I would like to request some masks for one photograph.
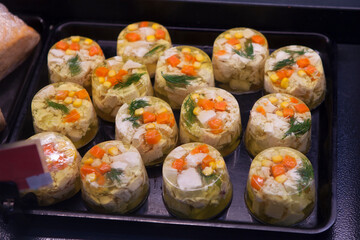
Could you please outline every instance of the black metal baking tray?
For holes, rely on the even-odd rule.
[[[39,216],[63,217],[74,219],[94,219],[102,221],[135,222],[140,222],[158,224],[169,224],[183,226],[194,226],[237,229],[243,229],[286,232],[313,234],[322,232],[329,228],[334,222],[336,217],[336,178],[335,174],[336,158],[335,142],[336,138],[336,93],[334,89],[336,82],[334,78],[335,66],[336,45],[326,36],[315,33],[281,32],[262,31],[268,40],[271,51],[280,47],[292,44],[305,45],[318,51],[323,61],[327,82],[327,92],[325,101],[317,108],[312,111],[312,146],[310,151],[307,155],[314,167],[317,190],[317,202],[313,212],[304,222],[292,227],[282,227],[263,225],[252,218],[245,205],[244,198],[245,186],[251,159],[246,150],[243,141],[234,152],[225,158],[234,189],[232,203],[218,218],[205,221],[198,221],[177,219],[168,213],[162,200],[161,191],[162,180],[161,175],[161,167],[147,169],[150,181],[150,194],[144,205],[132,215],[121,215],[99,214],[88,211],[83,203],[79,194],[70,199],[56,205],[44,208],[32,208],[25,211],[26,215]],[[89,23],[85,22],[67,22],[54,29],[50,36],[33,79],[31,87],[25,101],[15,129],[10,141],[25,139],[34,134],[30,106],[32,98],[39,89],[48,84],[47,51],[57,40],[73,35],[80,35],[89,37],[97,41],[103,49],[106,58],[116,55],[116,44],[117,36],[126,24]],[[201,48],[211,56],[212,45],[217,35],[226,29],[217,29],[193,28],[167,26],[174,45],[191,45]],[[262,91],[250,94],[236,95],[241,111],[242,123],[244,132],[248,119],[250,109],[257,99],[262,96]],[[114,139],[114,125],[100,120],[100,129],[94,140],[79,150],[82,155],[95,144],[107,140]],[[179,111],[175,111],[175,115],[179,116]]]
[[[47,30],[46,25],[42,18],[35,16],[23,15],[19,15],[20,18],[24,20],[24,22],[36,30],[40,34],[41,38],[38,44],[24,62],[23,62],[11,73],[6,77],[0,81],[0,107],[3,113],[6,120],[7,124],[6,128],[0,133],[0,144],[1,144],[7,141],[17,119],[17,115],[20,108],[22,104],[22,101],[25,96],[27,92],[27,87],[29,86],[35,67],[37,66],[36,61],[38,58],[42,49],[43,40],[48,35],[46,34]]]

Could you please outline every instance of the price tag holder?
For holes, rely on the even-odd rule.
[[[14,181],[17,185],[20,191],[28,189],[35,190],[43,186],[48,185],[52,183],[52,179],[50,173],[49,173],[40,141],[41,140],[31,140],[21,141],[13,143],[0,145],[0,181]]]

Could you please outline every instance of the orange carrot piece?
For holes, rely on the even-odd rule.
[[[183,73],[190,76],[195,76],[197,74],[195,70],[194,66],[190,65],[184,65],[181,71]]]
[[[172,168],[176,169],[180,172],[181,172],[186,164],[186,161],[183,159],[176,159],[172,164]]]
[[[291,108],[284,108],[283,111],[283,116],[286,117],[293,117],[294,115],[294,110]]]
[[[110,171],[111,170],[111,166],[108,164],[104,162],[102,162],[100,166],[99,165],[98,169],[101,174],[104,174]]]
[[[276,74],[280,80],[286,77],[286,73],[285,69],[281,69],[277,71]]]
[[[99,54],[101,55],[101,53],[102,53],[100,48],[97,46],[91,46],[89,50],[89,55],[92,56]]]
[[[64,121],[67,122],[75,122],[79,120],[80,119],[80,115],[78,111],[75,109],[72,110],[68,113],[70,114],[68,114],[64,117]]]
[[[156,116],[155,114],[147,111],[145,111],[142,116],[143,116],[143,122],[145,123],[149,123],[157,121]]]
[[[156,120],[157,123],[160,124],[169,124],[170,122],[170,117],[171,113],[165,112],[158,114]]]
[[[173,67],[175,67],[181,62],[179,58],[175,55],[170,56],[172,57],[167,58],[167,60],[166,60],[168,64],[169,64]]]
[[[255,43],[262,45],[266,44],[265,43],[265,41],[264,37],[263,37],[259,35],[255,35],[251,37],[252,42]]]
[[[106,181],[105,177],[103,175],[99,174],[97,174],[97,179],[96,180],[99,185],[104,185]]]
[[[80,90],[76,92],[75,93],[76,96],[80,99],[88,99],[90,98],[88,93],[85,89],[81,89],[83,90]]]
[[[223,131],[222,126],[223,128],[223,123],[221,119],[215,118],[214,118],[208,121],[208,123],[209,127],[213,130],[210,131],[215,134],[221,133]]]
[[[204,158],[203,158],[201,166],[202,168],[203,169],[208,166],[210,166],[208,165],[212,162],[215,162],[215,159],[209,155],[208,155]]]
[[[80,44],[75,42],[74,42],[70,44],[69,49],[76,51],[79,51],[80,49]]]
[[[157,130],[155,129],[151,129],[153,130],[148,130],[145,134],[145,141],[149,144],[157,144],[161,139],[162,138],[160,132]]]
[[[227,106],[227,102],[226,101],[222,101],[220,102],[215,102],[214,106],[215,110],[221,111],[225,111]]]
[[[301,58],[296,61],[297,64],[300,68],[304,68],[308,66],[309,64],[310,66],[310,60],[307,58]]]
[[[255,189],[259,191],[264,184],[264,179],[261,177],[257,175],[252,175],[251,180],[251,186]]]
[[[256,109],[256,111],[264,115],[265,116],[266,116],[266,112],[264,108],[262,106],[258,106]]]
[[[294,70],[290,68],[286,68],[285,70],[284,68],[285,72],[287,78],[291,77],[292,73],[293,75]]]
[[[308,76],[310,76],[315,72],[317,71],[316,67],[312,65],[308,65],[310,66],[307,66],[304,70]]]
[[[146,27],[148,27],[149,23],[146,21],[141,22],[139,24],[139,28]]]
[[[165,35],[166,35],[165,31],[161,29],[156,29],[155,34],[156,39],[165,39]]]
[[[296,98],[292,97],[290,97],[290,101],[293,103],[298,103],[298,100]]]
[[[53,153],[55,151],[53,143],[49,143],[42,146],[43,147],[43,151],[45,155],[49,155]]]
[[[83,165],[80,170],[82,178],[83,176],[83,178],[88,174],[97,172],[95,171],[97,170],[93,167],[89,165]]]
[[[173,127],[174,126],[176,122],[175,119],[174,114],[168,114],[170,115],[169,120],[170,127]]]
[[[115,84],[119,83],[119,81],[116,76],[112,77],[111,77],[106,80],[110,82],[111,82],[112,86],[117,85]]]
[[[225,54],[228,53],[224,50],[218,50],[215,54],[216,56],[220,56]]]
[[[236,38],[231,38],[227,40],[227,43],[231,45],[235,45],[240,43],[238,39]]]
[[[296,159],[290,156],[286,155],[285,156],[282,162],[287,169],[294,169],[292,168],[296,167],[297,163]]]
[[[189,54],[184,54],[185,58],[185,60],[192,63],[192,65],[195,61],[195,57]]]
[[[271,169],[272,174],[275,178],[276,177],[285,173],[286,173],[286,170],[284,165],[282,164],[276,164],[278,165],[273,165]]]
[[[129,73],[127,72],[129,71],[123,70],[125,69],[120,69],[118,73],[116,74],[122,77],[123,76]]]
[[[56,92],[56,94],[55,99],[58,100],[63,100],[68,96],[69,92],[68,90],[60,90]]]
[[[214,109],[214,105],[215,105],[213,101],[208,99],[199,99],[197,103],[197,105],[201,107],[202,109],[206,110],[210,110]]]
[[[55,46],[57,48],[55,49],[60,49],[65,51],[69,48],[69,44],[64,41],[60,40],[62,41],[57,42]]]
[[[129,32],[131,33],[127,33],[125,36],[126,39],[130,42],[135,42],[141,40],[141,36],[138,34],[134,32]]]
[[[97,69],[96,67],[95,74],[97,77],[106,77],[109,71],[109,69],[105,67],[98,67]]]
[[[90,155],[91,153],[95,158],[99,158],[100,159],[104,156],[105,152],[105,150],[101,148],[97,145],[93,146],[89,151],[90,151]]]
[[[193,155],[199,153],[209,153],[209,150],[207,145],[205,144],[204,144],[197,146],[197,147],[192,150],[191,150],[190,154]]]
[[[308,107],[304,104],[296,104],[298,105],[294,105],[295,110],[300,113],[304,113],[310,111]]]

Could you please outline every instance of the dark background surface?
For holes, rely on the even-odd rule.
[[[232,1],[127,1],[105,0],[101,1],[89,0],[65,0],[61,2],[41,0],[31,1],[17,0],[0,1],[15,13],[38,15],[45,19],[50,25],[72,20],[126,23],[143,19],[150,19],[167,25],[218,28],[229,28],[237,26],[247,26],[262,30],[316,32],[326,34],[337,43],[337,109],[337,142],[336,146],[338,158],[337,167],[337,219],[334,225],[326,232],[316,235],[285,234],[268,232],[221,229],[208,229],[196,227],[187,227],[139,223],[124,223],[110,222],[106,224],[95,220],[78,219],[72,220],[59,217],[28,217],[25,224],[17,225],[13,224],[7,225],[0,220],[0,239],[25,238],[37,239],[50,238],[131,239],[228,239],[232,238],[243,239],[360,239],[360,169],[359,165],[360,143],[360,35],[358,24],[360,20],[360,2],[352,0],[340,1],[297,1],[276,0],[276,3],[266,0],[257,0],[251,3]]]

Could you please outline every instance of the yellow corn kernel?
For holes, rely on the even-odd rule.
[[[138,25],[136,24],[130,24],[129,26],[128,24],[128,29],[131,31],[137,30],[138,29]]]
[[[91,173],[87,175],[86,176],[86,181],[90,182],[94,182],[96,179],[96,174],[95,173]]]
[[[289,79],[288,78],[284,78],[281,80],[281,84],[280,84],[282,88],[286,89],[289,85]]]
[[[272,160],[274,163],[278,163],[282,162],[283,158],[281,155],[275,155],[277,156],[272,156]]]
[[[277,74],[272,74],[270,77],[271,81],[274,82],[274,83],[278,81],[279,77],[278,78]]]
[[[231,35],[229,34],[225,34],[224,37],[226,39],[230,39],[231,37]]]
[[[269,96],[269,101],[273,104],[275,104],[278,100],[276,97],[272,96],[270,98]]]
[[[208,176],[212,174],[213,173],[213,169],[210,167],[205,167],[202,171],[202,173],[206,176]]]
[[[108,74],[109,77],[114,77],[116,74],[115,69],[114,71],[113,69],[109,71]]]
[[[265,167],[269,167],[273,164],[272,161],[265,159],[261,161],[261,165]]]
[[[159,114],[165,112],[169,111],[168,110],[167,108],[163,107],[158,111]]]
[[[215,99],[216,102],[222,102],[224,100],[221,96],[217,96]]]
[[[283,117],[283,112],[281,111],[276,111],[276,115],[281,116],[279,117]]]
[[[216,163],[213,161],[209,163],[209,168],[210,166],[213,170],[216,169]]]
[[[216,168],[222,168],[220,169],[225,168],[225,161],[223,160],[216,160]]]
[[[242,47],[240,43],[238,44],[236,44],[235,47],[236,50],[240,50]]]
[[[156,30],[156,29],[160,28],[160,25],[156,23],[155,22],[152,26],[152,28]]]
[[[200,97],[199,94],[195,93],[191,95],[191,99],[194,100],[199,98]]]
[[[193,63],[194,68],[199,69],[201,67],[201,63],[196,61],[195,63],[194,61],[194,65]]]
[[[289,103],[284,101],[285,102],[283,102],[280,104],[281,108],[285,108],[289,106]]]
[[[148,35],[146,38],[147,41],[150,42],[154,42],[155,40],[155,36],[153,35]]]
[[[191,49],[186,47],[182,49],[182,53],[190,53],[191,51]]]
[[[75,95],[75,91],[70,91],[68,95],[70,97],[76,96]]]
[[[93,40],[89,38],[85,39],[84,43],[87,45],[88,45],[92,44]]]
[[[64,103],[67,104],[71,104],[73,100],[73,98],[71,97],[67,97],[64,99]]]
[[[65,51],[66,56],[67,55],[74,55],[76,52],[74,50],[68,49]]]
[[[76,43],[80,41],[80,37],[78,36],[72,36],[71,39],[72,42]]]
[[[201,108],[199,107],[195,107],[193,111],[193,112],[195,115],[199,115],[200,111],[201,113]]]
[[[119,151],[117,147],[112,147],[108,149],[108,153],[112,156],[115,156],[119,154]]]
[[[196,54],[195,59],[200,62],[201,62],[205,60],[204,56],[201,54]]]
[[[110,88],[112,85],[112,83],[108,81],[106,81],[102,84],[107,88]]]
[[[296,73],[301,77],[303,77],[307,75],[305,71],[304,70],[300,70]]]
[[[84,164],[88,164],[89,165],[93,163],[94,159],[92,158],[88,158],[83,161]]]
[[[275,176],[275,180],[279,183],[284,183],[287,179],[286,175],[282,174],[283,175],[280,175],[276,177]]]
[[[144,108],[140,108],[135,110],[135,115],[138,116],[142,115],[144,112]]]
[[[80,107],[82,104],[82,100],[81,99],[77,99],[73,102],[73,106],[76,107]]]
[[[146,130],[155,129],[156,127],[156,125],[154,123],[150,123],[145,126]]]
[[[98,77],[98,80],[100,84],[104,83],[105,82],[105,78],[103,77]]]
[[[235,38],[239,39],[243,38],[243,33],[241,32],[236,32],[234,36],[235,36]]]

